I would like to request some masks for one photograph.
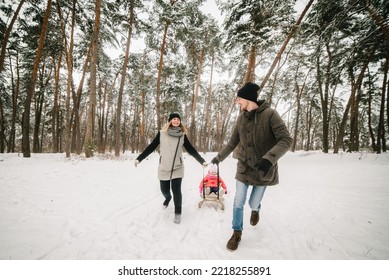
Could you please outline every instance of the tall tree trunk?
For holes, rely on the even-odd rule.
[[[52,0],[48,0],[48,2],[42,27],[42,29],[36,54],[33,67],[31,78],[27,85],[26,97],[24,105],[24,110],[22,124],[22,147],[23,157],[27,157],[27,158],[31,157],[30,142],[29,135],[30,137],[30,121],[31,101],[33,96],[35,92],[35,87],[38,73],[38,69],[43,50],[43,48],[46,36],[49,17],[50,16]]]
[[[296,101],[296,107],[297,105],[296,112],[296,118],[294,132],[293,142],[291,150],[294,152],[296,149],[297,141],[299,130],[300,115],[301,107],[301,100],[302,94],[304,90],[306,81],[308,77],[309,73],[310,72],[307,73],[304,81],[301,87],[298,85],[297,80],[297,74],[299,70],[299,66],[298,68],[297,66],[295,74],[295,79]]]
[[[197,100],[201,83],[201,78],[203,66],[203,64],[206,52],[205,48],[203,48],[200,55],[199,60],[198,58],[199,65],[195,87],[194,92],[191,112],[192,118],[190,129],[191,136],[191,140],[193,145],[196,146],[197,139],[196,130],[197,132],[196,125],[196,114]]]
[[[386,57],[386,58],[383,69],[384,74],[382,87],[382,91],[380,109],[379,120],[377,138],[379,143],[376,152],[381,153],[381,150],[385,152],[386,150],[385,129],[385,120],[384,122],[385,114],[385,101],[386,89],[388,81],[388,77],[389,61],[389,52]]]
[[[133,21],[134,21],[134,0],[131,0],[130,4],[129,19],[129,25],[128,30],[126,47],[124,60],[122,68],[121,79],[118,96],[117,109],[116,121],[115,132],[115,156],[119,156],[120,154],[120,149],[121,137],[120,133],[121,127],[121,117],[122,99],[124,88],[126,77],[128,60],[129,58],[129,53],[131,41]],[[122,136],[125,137],[125,135]]]
[[[71,148],[71,128],[72,124],[71,119],[71,114],[70,103],[72,87],[73,75],[73,60],[74,38],[75,21],[76,5],[77,1],[73,0],[72,14],[71,25],[71,32],[69,46],[69,50],[68,52],[65,44],[65,50],[67,65],[67,73],[68,75],[67,80],[66,97],[66,101],[65,106],[66,110],[65,125],[66,125],[65,132],[65,153],[67,158],[71,157],[70,156]]]
[[[387,127],[389,127],[389,82],[387,78],[386,82],[386,115]],[[386,142],[385,145],[383,147],[385,152],[387,151]],[[388,73],[388,69],[384,72]],[[386,76],[387,77],[387,73]]]
[[[95,112],[96,94],[96,88],[97,68],[98,48],[99,48],[98,44],[100,24],[100,10],[101,4],[100,0],[95,0],[95,22],[93,34],[92,52],[90,68],[90,88],[89,105],[87,119],[87,125],[86,129],[84,146],[85,154],[86,158],[93,157],[94,153],[94,141],[93,137],[94,125]]]
[[[41,120],[42,120],[43,108],[45,98],[44,97],[46,88],[48,87],[50,80],[51,82],[51,77],[52,69],[50,69],[50,73],[49,74],[45,74],[46,70],[45,72],[46,62],[42,68],[41,66],[42,72],[41,70],[39,91],[36,96],[35,105],[35,118],[33,136],[33,151],[34,153],[38,153],[42,152],[42,149],[40,137],[40,127],[42,123],[42,127],[44,126],[44,122],[43,124]],[[44,80],[44,74],[48,77]]]
[[[10,57],[10,70],[11,74],[12,92],[12,113],[11,128],[9,140],[8,145],[8,152],[15,152],[16,127],[16,123],[18,110],[18,99],[20,91],[20,77],[19,56],[17,52],[16,55],[16,82],[15,80],[12,69],[12,60]]]
[[[292,28],[284,42],[276,56],[272,64],[265,77],[262,81],[259,87],[258,93],[260,93],[264,87],[268,80],[276,65],[281,58],[282,55],[291,38],[292,38],[294,34],[297,30],[303,19],[305,15],[314,1],[315,0],[310,0],[304,9],[302,13]]]
[[[140,88],[141,94],[141,115],[140,134],[140,144],[137,150],[143,150],[146,148],[146,144],[145,125],[146,120],[145,115],[145,89],[144,91],[145,85],[145,71],[142,71],[141,76]],[[146,51],[144,54],[143,68],[144,68],[146,61]]]
[[[211,96],[212,98],[212,87],[213,77],[214,65],[215,57],[213,53],[211,63],[210,79],[208,89],[208,93],[206,107],[205,117],[204,128],[204,132],[203,139],[205,139],[205,144],[203,148],[204,151],[208,151],[210,148],[209,142],[211,135],[210,131],[211,127],[210,122],[211,122],[210,115],[212,101]]]
[[[328,153],[329,147],[329,110],[328,106],[329,102],[329,94],[330,74],[332,62],[332,57],[330,49],[328,43],[326,43],[326,47],[328,58],[328,62],[326,68],[325,76],[323,80],[322,74],[320,56],[320,42],[318,48],[316,64],[317,76],[318,84],[319,84],[318,88],[320,96],[322,113],[322,128],[323,134],[322,139],[323,145],[322,149],[324,153]],[[324,89],[322,88],[324,84]]]
[[[244,80],[244,83],[250,82],[254,82],[255,72],[256,51],[256,47],[253,45],[250,49],[248,63]]]
[[[33,153],[38,153],[40,152],[39,143],[39,136],[42,113],[44,98],[44,89],[43,80],[42,82],[44,71],[44,67],[41,68],[43,68],[42,72],[40,76],[40,83],[39,90],[35,97],[36,98],[35,103],[35,114],[34,112],[35,118],[34,122],[33,139]]]
[[[351,104],[352,106],[352,101],[355,97],[358,89],[362,83],[366,69],[372,58],[378,46],[379,42],[376,42],[371,51],[369,54],[369,57],[365,60],[363,65],[362,66],[361,71],[356,82],[352,84],[351,93],[343,115],[343,116],[339,129],[339,133],[336,139],[336,144],[334,148],[334,154],[338,153],[340,146],[343,142],[343,138],[344,136],[347,119],[348,114],[350,110]]]
[[[92,40],[89,46],[84,64],[81,78],[76,92],[72,92],[73,105],[73,109],[72,113],[71,122],[73,125],[72,141],[72,145],[71,150],[76,152],[77,155],[81,155],[83,144],[82,142],[80,122],[80,109],[82,93],[84,85],[85,78],[89,63],[90,56],[92,48]]]
[[[17,18],[23,4],[24,4],[25,0],[21,0],[17,8],[9,25],[6,30],[2,39],[1,49],[0,56],[0,73],[2,72],[4,68],[4,64],[6,51],[7,46],[9,37],[13,28],[13,26]]]
[[[52,123],[51,121],[52,127],[52,152],[57,154],[58,150],[58,126],[59,128],[58,118],[59,108],[58,104],[59,94],[59,85],[60,73],[62,61],[62,52],[61,52],[58,59],[58,66],[53,68],[55,69],[54,74],[54,98],[53,103],[54,101],[52,112]],[[55,64],[55,59],[53,56],[53,64]]]
[[[158,130],[160,130],[162,126],[161,115],[161,83],[163,67],[163,62],[165,51],[166,42],[167,34],[168,29],[171,23],[170,21],[166,21],[165,23],[162,41],[161,46],[159,62],[157,79],[156,94],[156,108],[157,126]],[[179,0],[170,0],[170,5],[172,6]]]
[[[369,132],[371,139],[372,143],[372,147],[373,151],[377,151],[376,141],[374,133],[374,130],[372,126],[372,89],[369,89],[368,104],[368,126]]]
[[[350,115],[350,137],[349,150],[350,152],[359,151],[359,106],[361,95],[361,88],[362,84],[361,83],[353,85],[357,88],[357,89],[353,99],[351,100]],[[351,70],[352,82],[354,81],[353,73],[352,72],[352,68]]]
[[[313,121],[313,107],[314,109],[313,103],[314,103],[312,99],[314,98],[312,98],[307,109],[306,114],[306,142],[304,148],[305,151],[309,151],[311,147],[311,143],[312,139],[311,135],[314,133],[312,133]]]
[[[163,61],[165,50],[166,40],[168,28],[170,24],[166,21],[161,47],[160,56],[158,70],[157,82],[156,93],[156,105],[157,125],[158,131],[160,130],[162,126],[161,117],[161,100],[160,102],[161,96],[161,81],[162,77]]]
[[[118,78],[119,73],[117,73],[115,77],[114,81],[109,92],[108,99],[108,103],[106,115],[105,130],[105,149],[104,149],[105,151],[108,144],[109,146],[109,151],[111,151],[112,147],[112,137],[111,132],[109,138],[108,136],[108,121],[110,112],[112,107],[114,106],[112,100],[113,99],[112,97],[116,82],[117,76]],[[111,119],[113,119],[113,114],[111,114]]]
[[[2,98],[0,98],[0,153],[4,153],[5,149],[5,141],[6,143],[5,134],[5,123],[4,112]]]
[[[104,140],[105,130],[105,125],[106,119],[105,121],[106,109],[106,105],[108,89],[108,82],[105,82],[104,89],[101,97],[99,102],[100,104],[99,125],[98,146],[98,152],[104,154],[105,152]]]
[[[64,48],[65,52],[67,67],[67,79],[66,98],[65,109],[66,107],[65,124],[65,153],[67,158],[71,157],[70,156],[71,148],[71,118],[70,101],[72,89],[73,73],[73,59],[74,39],[75,17],[76,6],[77,0],[73,0],[72,10],[71,27],[70,40],[69,45],[69,49],[68,46],[66,36],[64,21],[61,10],[60,4],[61,3],[57,2],[57,8],[59,16],[61,20],[61,27],[64,39],[65,44]]]

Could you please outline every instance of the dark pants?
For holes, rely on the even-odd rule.
[[[177,214],[181,214],[182,206],[182,199],[181,186],[182,178],[176,178],[171,180],[165,181],[160,180],[160,185],[161,191],[166,200],[165,199],[164,205],[166,205],[167,206],[172,197],[171,194],[170,189],[170,185],[173,195],[173,199],[175,207],[175,213]]]

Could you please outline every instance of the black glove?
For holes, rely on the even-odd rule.
[[[216,157],[212,159],[211,162],[212,164],[216,164],[217,166],[219,163],[219,162],[216,158]]]
[[[259,171],[265,172],[264,173],[265,177],[266,175],[269,171],[272,166],[272,164],[269,160],[262,158],[261,158],[258,163],[255,164],[255,168]]]

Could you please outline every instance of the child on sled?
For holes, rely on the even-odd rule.
[[[225,194],[227,194],[227,189],[226,185],[220,176],[218,177],[217,166],[214,164],[210,164],[209,167],[207,175],[206,175],[200,183],[199,188],[199,190],[201,198],[204,198],[204,196],[208,196],[212,194],[213,192],[216,196],[219,190],[219,197],[221,197]],[[218,187],[218,183],[219,181],[219,185]]]

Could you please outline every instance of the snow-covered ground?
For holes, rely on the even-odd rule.
[[[280,161],[280,184],[267,189],[262,206],[260,223],[253,228],[249,223],[250,209],[246,205],[242,240],[236,252],[226,251],[226,243],[231,235],[232,206],[234,194],[236,160],[230,157],[220,164],[220,173],[230,191],[225,197],[225,210],[210,202],[199,209],[197,205],[200,200],[198,186],[203,176],[203,169],[190,155],[185,155],[185,176],[182,187],[183,197],[182,223],[178,225],[173,223],[173,203],[166,209],[161,208],[163,200],[156,175],[158,156],[155,152],[135,168],[132,162],[136,155],[126,154],[118,158],[108,155],[99,155],[90,159],[74,156],[67,160],[63,154],[34,154],[29,159],[17,154],[0,154],[0,260],[35,260],[39,259],[74,260],[228,260],[389,260],[389,154],[352,153],[326,154],[319,152],[289,152]],[[209,162],[215,154],[208,153],[202,156]]]

